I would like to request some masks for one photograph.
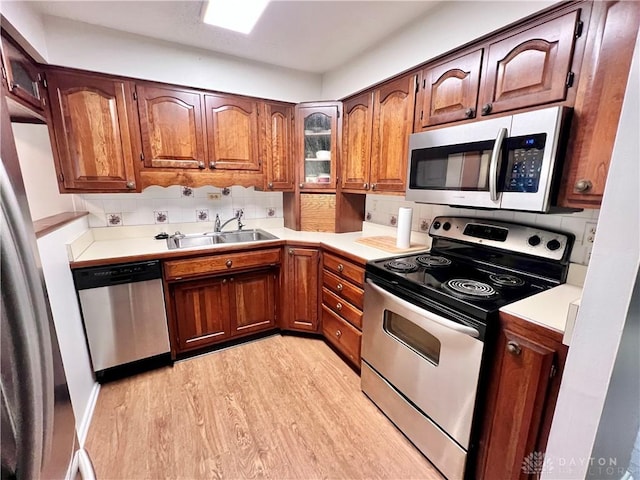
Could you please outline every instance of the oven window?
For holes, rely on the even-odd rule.
[[[385,310],[384,314],[383,329],[389,334],[435,365],[439,364],[441,344],[437,338],[405,318],[391,311]]]
[[[410,188],[416,189],[470,191],[488,191],[488,176],[491,153],[495,140],[439,147],[416,149],[411,151],[411,161]]]

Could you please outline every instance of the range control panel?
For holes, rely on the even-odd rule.
[[[574,239],[573,234],[542,229],[538,227],[497,221],[490,219],[463,217],[436,217],[431,225],[429,232],[430,236],[461,241],[474,244],[484,245],[552,260],[560,261],[568,258]]]

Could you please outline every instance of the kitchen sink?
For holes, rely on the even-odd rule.
[[[206,246],[210,246],[218,244],[227,244],[271,240],[279,239],[278,237],[259,229],[253,229],[251,230],[246,230],[226,232],[220,232],[196,234],[183,234],[177,233],[167,238],[167,244],[169,249],[176,249]]]

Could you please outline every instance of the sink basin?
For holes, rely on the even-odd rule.
[[[277,239],[277,237],[262,230],[256,229],[250,230],[196,234],[178,234],[169,236],[167,243],[169,249],[176,249],[206,246],[210,246],[218,244],[227,244],[249,242],[269,240]]]

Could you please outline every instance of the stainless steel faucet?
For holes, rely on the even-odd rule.
[[[214,232],[221,232],[226,225],[234,220],[237,220],[238,230],[242,230],[244,226],[241,219],[244,213],[242,209],[238,209],[233,217],[222,223],[218,214],[216,214],[214,225]]]

